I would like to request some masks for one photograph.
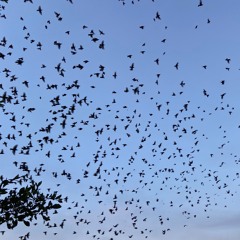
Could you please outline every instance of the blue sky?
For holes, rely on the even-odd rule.
[[[5,59],[0,59],[1,95],[5,92],[14,99],[3,106],[1,113],[1,149],[5,152],[0,156],[1,166],[0,173],[7,177],[11,177],[20,172],[12,163],[26,161],[36,181],[43,181],[42,191],[57,191],[69,199],[57,213],[53,214],[51,224],[57,227],[48,227],[40,219],[28,229],[21,224],[10,232],[2,225],[0,230],[6,230],[1,239],[16,239],[30,231],[30,239],[129,239],[165,239],[206,240],[239,239],[240,213],[238,209],[239,189],[239,149],[238,142],[240,131],[239,124],[239,58],[238,49],[240,38],[238,31],[240,19],[238,11],[240,3],[236,0],[203,1],[203,6],[198,7],[199,1],[156,0],[126,1],[112,1],[87,0],[70,2],[65,0],[41,1],[1,1],[0,39],[6,39],[6,45],[2,40],[0,50]],[[15,156],[10,150],[16,143],[18,147]],[[48,126],[52,127],[50,133],[42,131]],[[30,145],[29,154],[23,148]],[[15,63],[23,58],[22,66]],[[8,76],[3,69],[10,69]],[[41,168],[40,175],[35,173]],[[38,10],[41,5],[42,15]],[[64,221],[64,228],[59,227]],[[66,125],[63,129],[64,118]]]

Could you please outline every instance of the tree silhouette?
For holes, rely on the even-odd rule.
[[[46,194],[42,193],[40,189],[42,182],[35,182],[28,173],[21,176],[17,175],[11,179],[6,179],[1,174],[0,179],[0,225],[6,223],[9,230],[16,227],[19,222],[23,222],[26,226],[30,226],[30,224],[34,219],[36,220],[38,216],[42,217],[44,221],[50,221],[49,212],[51,210],[61,208],[62,196],[58,195],[56,191],[52,193]]]

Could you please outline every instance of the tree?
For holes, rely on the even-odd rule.
[[[43,182],[35,182],[29,173],[21,176],[17,175],[11,179],[6,179],[1,174],[0,179],[0,225],[6,223],[9,230],[16,227],[19,222],[23,222],[27,226],[29,226],[33,219],[37,219],[38,215],[42,217],[44,221],[50,221],[49,212],[51,210],[61,208],[62,196],[58,195],[56,191],[52,193],[45,194],[40,191],[40,187]],[[14,185],[21,186],[19,187],[14,187]]]

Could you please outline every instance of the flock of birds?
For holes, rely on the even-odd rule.
[[[239,174],[236,170],[240,160],[238,153],[225,151],[232,143],[228,131],[225,120],[231,121],[238,113],[239,109],[227,100],[226,80],[221,79],[216,83],[219,94],[201,86],[196,90],[200,93],[198,97],[192,95],[189,80],[178,80],[166,91],[159,68],[168,54],[164,49],[162,55],[151,60],[153,74],[143,78],[140,72],[147,69],[140,69],[138,59],[148,56],[148,42],[141,42],[139,53],[131,52],[123,56],[119,53],[119,58],[124,62],[109,66],[103,62],[118,57],[108,51],[111,39],[108,32],[80,22],[77,26],[72,26],[67,20],[64,10],[59,11],[33,0],[20,1],[25,11],[31,14],[10,13],[14,7],[13,1],[2,0],[0,6],[0,25],[5,26],[15,20],[16,28],[7,32],[1,31],[0,50],[0,87],[1,103],[0,160],[11,164],[16,171],[26,171],[37,179],[41,179],[46,187],[46,191],[57,191],[65,196],[63,208],[53,213],[53,222],[47,223],[39,221],[34,222],[32,228],[41,226],[44,230],[40,234],[42,239],[60,239],[63,233],[69,232],[84,239],[146,239],[157,233],[163,237],[174,230],[174,218],[182,219],[182,226],[186,227],[198,218],[210,218],[213,208],[227,208],[229,199],[234,198],[239,192],[233,188],[239,185]],[[168,26],[164,25],[161,10],[157,10],[152,17],[152,23],[157,25],[167,36]],[[167,68],[177,76],[182,67],[180,59]],[[222,59],[227,72],[231,72],[231,58],[227,56]],[[118,0],[125,7],[136,4],[141,1]],[[68,0],[61,2],[68,5],[71,10],[78,1]],[[235,135],[239,131],[240,123],[232,121]],[[31,231],[18,237],[22,239],[32,238]],[[168,41],[167,37],[162,37],[161,46],[166,46]],[[145,25],[138,25],[135,29],[145,32]],[[204,8],[204,4],[201,0],[196,3],[197,8]],[[201,71],[208,71],[208,65],[200,65]],[[157,0],[149,0],[149,4],[156,4]],[[76,34],[76,29],[82,34],[80,39]],[[232,168],[231,172],[223,170],[228,166]],[[37,34],[36,28],[41,30],[42,35]],[[208,17],[205,24],[212,24]],[[172,209],[180,215],[171,214]],[[5,236],[7,232],[2,230],[1,235]],[[205,148],[208,144],[214,148]],[[1,168],[3,175],[5,170]]]

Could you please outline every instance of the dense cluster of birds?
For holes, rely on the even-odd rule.
[[[212,209],[219,207],[226,208],[229,200],[239,193],[233,189],[239,184],[239,174],[236,168],[240,160],[239,155],[231,150],[231,139],[226,121],[232,121],[232,131],[236,134],[239,130],[240,124],[235,117],[240,111],[228,98],[227,79],[220,79],[213,83],[217,91],[199,85],[196,92],[190,88],[190,80],[183,80],[178,77],[184,64],[178,59],[168,65],[167,70],[175,74],[176,82],[166,83],[162,74],[161,66],[167,56],[168,28],[159,8],[152,16],[152,23],[158,26],[165,35],[160,41],[162,54],[155,58],[150,54],[151,62],[149,62],[148,43],[141,40],[140,47],[126,54],[109,52],[107,47],[112,48],[110,33],[83,22],[73,25],[67,20],[69,12],[55,10],[55,6],[40,5],[39,1],[29,0],[19,1],[25,11],[32,14],[10,13],[14,7],[13,1],[2,0],[0,6],[0,26],[9,26],[15,20],[15,28],[1,33],[0,40],[0,92],[1,110],[0,141],[1,167],[10,162],[13,169],[30,173],[37,179],[42,179],[47,191],[56,190],[65,195],[63,208],[53,213],[53,223],[35,222],[34,226],[43,228],[41,239],[60,239],[61,234],[68,232],[86,239],[145,239],[157,233],[163,236],[174,230],[174,218],[182,219],[182,226],[186,227],[197,219],[200,211],[203,215],[198,217],[210,218]],[[231,58],[227,56],[222,59],[224,72],[231,72]],[[77,1],[69,0],[61,0],[61,4],[72,11]],[[136,4],[141,1],[119,0],[121,8]],[[152,69],[150,74],[142,76],[146,68],[140,68],[143,63]],[[145,25],[138,24],[135,30],[143,33],[146,29]],[[200,0],[195,3],[196,8],[204,8],[204,2]],[[202,71],[208,71],[208,65],[196,66]],[[19,238],[22,239],[31,238],[31,231]],[[157,4],[157,0],[149,0],[149,4]],[[207,18],[205,24],[212,24],[211,19]],[[117,57],[123,62],[114,63]],[[231,172],[223,170],[228,167],[232,168]],[[180,215],[171,214],[172,209]],[[8,234],[2,229],[2,236]],[[199,29],[197,24],[192,30]]]

